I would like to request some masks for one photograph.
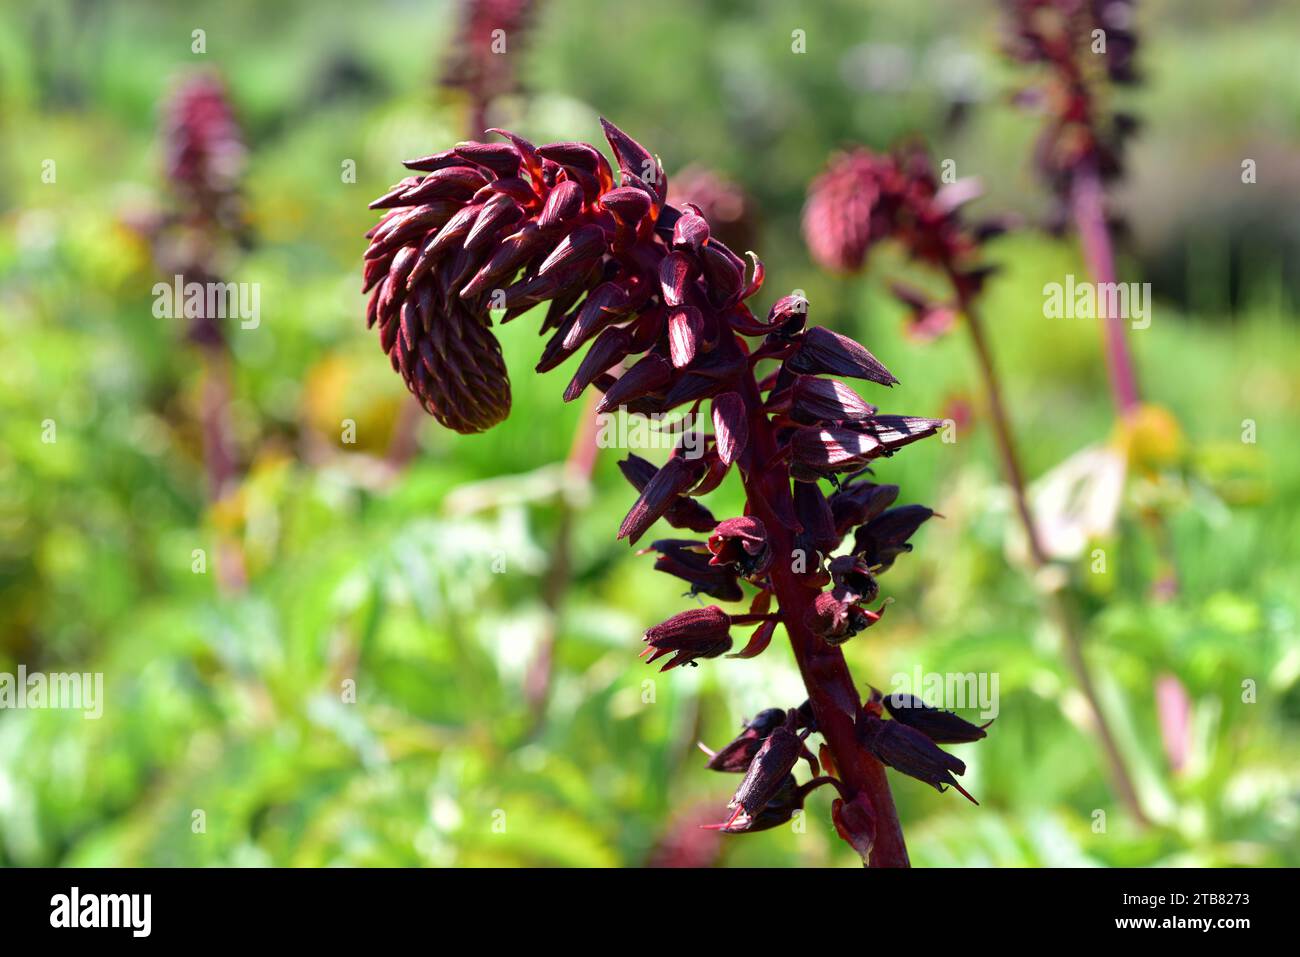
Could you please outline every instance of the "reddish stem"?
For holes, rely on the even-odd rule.
[[[908,867],[909,862],[902,831],[883,766],[856,740],[855,723],[862,703],[841,651],[815,635],[805,623],[820,589],[803,581],[794,571],[792,560],[774,562],[770,578],[817,723],[817,728],[830,751],[848,800],[860,793],[866,793],[874,811],[877,838],[866,865],[873,867]],[[766,525],[770,546],[775,555],[794,556],[795,544],[791,529],[777,514],[777,510],[790,514],[794,508],[787,466],[776,458],[777,443],[751,371],[746,373],[740,384],[750,415],[750,445],[745,458],[752,466],[742,472],[747,497]]]
[[[229,411],[231,388],[228,352],[223,345],[202,347],[205,368],[201,396],[200,414],[210,503],[219,503],[234,487],[238,474],[230,432]],[[246,572],[242,549],[237,540],[219,531],[217,540],[216,569],[217,584],[226,592],[241,591],[246,584]]]
[[[1105,214],[1104,191],[1095,163],[1087,160],[1074,173],[1071,183],[1071,206],[1088,270],[1096,284],[1112,284],[1116,281],[1113,250]],[[1140,402],[1136,373],[1127,341],[1123,317],[1101,314],[1101,319],[1106,360],[1113,401],[1121,417],[1126,417],[1136,409]],[[1106,309],[1106,297],[1097,295],[1098,310]]]

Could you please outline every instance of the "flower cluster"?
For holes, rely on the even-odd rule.
[[[669,204],[666,178],[655,156],[608,121],[602,121],[619,172],[591,145],[567,141],[538,146],[503,130],[504,143],[469,142],[404,164],[415,172],[371,205],[386,212],[369,237],[363,286],[371,292],[367,315],[392,363],[429,412],[454,430],[479,432],[507,415],[510,386],[491,327],[494,308],[504,323],[546,302],[540,374],[583,352],[563,396],[569,402],[593,385],[602,395],[597,412],[620,409],[649,415],[708,405],[714,430],[691,455],[680,445],[661,467],[632,455],[620,465],[639,495],[617,532],[634,544],[659,520],[708,537],[663,539],[650,545],[657,567],[720,601],[744,601],[746,583],[754,590],[746,613],[734,614],[714,604],[680,613],[646,632],[644,655],[671,668],[730,653],[734,627],[758,626],[738,657],[758,655],[783,625],[801,655],[817,657],[835,690],[812,687],[802,737],[817,725],[838,743],[837,764],[857,764],[852,749],[872,750],[870,740],[852,740],[859,704],[835,647],[879,620],[877,575],[888,569],[932,511],[919,505],[893,507],[899,489],[866,478],[871,463],[937,431],[939,420],[880,413],[839,378],[891,385],[897,380],[860,343],[807,321],[807,300],[785,296],[760,321],[745,304],[762,286],[764,269],[756,255],[749,264],[718,239],[698,207]],[[752,829],[798,806],[806,792],[785,779],[803,749],[797,712],[749,758],[761,764],[761,778],[736,799]],[[718,487],[734,464],[747,492],[744,515],[719,522],[697,498]],[[862,786],[850,784],[845,794],[855,801]]]
[[[188,282],[208,283],[217,281],[224,254],[233,242],[245,246],[251,244],[244,217],[241,181],[247,152],[223,83],[216,75],[200,72],[179,83],[164,110],[161,133],[164,170],[175,199],[170,210],[155,217],[143,227],[160,272],[167,277],[182,274]],[[204,311],[190,323],[189,339],[205,347],[218,348],[225,343],[216,319]]]
[[[790,820],[812,790],[833,783],[842,796],[833,811],[837,828],[851,844],[863,839],[869,846],[874,838],[874,814],[868,804],[853,802],[835,777],[818,777],[819,763],[803,742],[817,726],[807,701],[795,710],[766,709],[745,723],[740,734],[716,753],[700,745],[710,759],[707,766],[714,771],[740,773],[745,775],[730,804],[733,815],[715,828],[731,833],[765,830]],[[859,743],[884,764],[943,791],[949,785],[977,804],[952,775],[965,772],[965,763],[937,747],[941,744],[969,743],[986,737],[985,726],[977,726],[954,714],[930,706],[910,694],[898,693],[886,697],[875,690],[857,714],[855,730]],[[800,786],[792,773],[801,759],[807,761],[814,777]]]
[[[163,122],[164,164],[167,177],[190,219],[231,230],[238,229],[242,206],[239,185],[245,163],[246,151],[223,84],[216,76],[200,74],[188,79],[178,87],[167,107]]]
[[[803,217],[803,233],[812,257],[820,265],[832,271],[857,272],[863,268],[873,245],[895,238],[913,260],[941,271],[952,283],[960,298],[976,296],[991,271],[981,260],[983,243],[1004,231],[1007,224],[1001,218],[967,224],[960,208],[978,195],[978,184],[968,179],[942,184],[923,145],[909,142],[890,153],[877,153],[862,146],[833,156],[824,172],[811,183]],[[948,329],[957,311],[953,304],[933,301],[922,292],[897,283],[891,291],[911,312],[910,331],[919,338],[930,338]]]
[[[1132,28],[1134,0],[1003,0],[1008,23],[1007,51],[1014,60],[1043,67],[1043,83],[1020,92],[1018,100],[1045,111],[1048,119],[1035,148],[1035,162],[1041,174],[1061,199],[1067,194],[1074,172],[1083,163],[1092,164],[1102,178],[1113,178],[1121,172],[1122,147],[1136,125],[1130,114],[1106,111],[1103,107],[1107,84],[1128,85],[1138,82],[1133,63],[1137,40]]]

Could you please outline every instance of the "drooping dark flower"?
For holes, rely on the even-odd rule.
[[[952,786],[973,803],[979,803],[953,778],[953,774],[965,774],[965,763],[943,751],[924,733],[898,720],[884,720],[865,709],[859,716],[858,731],[860,741],[884,764],[930,785],[942,792],[946,784]]]
[[[661,670],[666,671],[684,664],[696,664],[696,659],[716,657],[731,649],[732,643],[730,635],[731,617],[718,606],[709,606],[705,608],[683,611],[646,631],[644,638],[647,648],[642,652],[642,656],[648,655],[647,664],[672,653],[673,657]]]
[[[836,533],[842,537],[855,526],[865,524],[879,515],[895,501],[899,492],[898,485],[880,484],[863,481],[857,481],[843,485],[829,497]]]
[[[706,766],[711,770],[734,773],[746,773],[764,741],[778,728],[787,728],[795,731],[800,730],[796,720],[790,720],[789,713],[777,708],[769,708],[761,712],[745,724],[740,735],[717,752],[711,752],[701,744],[701,749],[711,757]],[[806,759],[815,774],[817,769],[816,760],[805,746],[801,746],[800,756]]]
[[[712,555],[711,563],[717,565],[735,565],[740,575],[745,578],[762,577],[770,568],[773,557],[767,541],[766,531],[762,521],[751,515],[719,522],[708,539],[708,547]]]
[[[880,620],[884,611],[872,611],[861,607],[856,601],[838,597],[832,592],[824,592],[817,597],[809,614],[808,627],[830,644],[841,644]]]
[[[897,556],[912,551],[912,546],[908,541],[924,522],[935,514],[932,509],[918,505],[909,505],[890,509],[858,528],[855,534],[854,554],[861,557],[868,567],[882,571],[890,567]]]
[[[745,811],[743,807],[736,807],[735,812],[728,821],[706,827],[729,834],[762,832],[781,825],[791,820],[795,812],[801,810],[807,791],[799,786],[793,774],[787,774],[780,782],[767,802],[752,814]]]
[[[741,783],[728,807],[736,812],[729,824],[743,815],[753,818],[768,805],[777,794],[806,749],[803,742],[809,732],[795,732],[791,716],[786,722],[771,729],[763,739],[754,753]]]
[[[681,579],[691,584],[691,595],[702,594],[725,601],[739,601],[745,596],[738,580],[738,573],[735,568],[715,564],[705,542],[681,539],[662,539],[651,543],[647,550],[659,553],[654,568]]]
[[[828,567],[833,582],[832,595],[840,601],[855,602],[872,602],[878,594],[879,586],[866,561],[859,556],[850,554],[838,556],[831,560]]]
[[[972,742],[987,737],[986,726],[975,725],[950,712],[927,705],[922,699],[910,694],[898,692],[883,697],[881,702],[892,718],[921,732],[937,744],[952,744]]]

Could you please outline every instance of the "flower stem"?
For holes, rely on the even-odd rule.
[[[1071,207],[1088,271],[1095,284],[1113,284],[1116,280],[1113,247],[1105,213],[1105,191],[1094,161],[1085,161],[1075,172],[1071,181]],[[1124,327],[1125,317],[1102,315],[1103,342],[1113,400],[1121,420],[1129,418],[1138,408],[1141,401],[1135,370]],[[1159,601],[1169,600],[1178,593],[1180,579],[1162,515],[1152,512],[1149,521],[1164,567],[1152,595]],[[1096,296],[1098,310],[1106,310],[1107,298],[1100,295]]]
[[[1096,284],[1112,284],[1116,281],[1113,250],[1104,207],[1104,191],[1095,163],[1087,160],[1074,173],[1071,183],[1071,206],[1088,270]],[[1126,417],[1138,407],[1140,400],[1136,375],[1124,328],[1124,317],[1102,314],[1101,319],[1109,380],[1113,401],[1121,417]],[[1097,295],[1098,310],[1106,310],[1106,298]]]
[[[800,580],[789,559],[774,562],[770,578],[820,732],[832,755],[835,767],[849,798],[865,791],[874,811],[877,837],[867,867],[908,867],[909,862],[902,830],[883,766],[857,740],[854,724],[862,703],[841,651],[813,633],[805,621],[820,590]],[[747,371],[741,384],[743,396],[750,411],[750,448],[747,454],[751,467],[742,471],[748,501],[759,511],[768,531],[770,547],[776,555],[793,556],[795,545],[791,529],[778,517],[772,503],[788,514],[794,510],[787,466],[776,457],[777,444],[752,373]]]
[[[959,291],[958,298],[975,351],[986,393],[1002,468],[1013,495],[1016,507],[1027,541],[1030,558],[1036,576],[1042,585],[1043,573],[1050,565],[1033,519],[1008,414],[1002,396],[1000,382],[987,341],[980,315],[968,297]],[[1083,653],[1083,636],[1077,613],[1061,588],[1046,582],[1044,594],[1062,635],[1066,662],[1086,700],[1108,764],[1111,778],[1120,798],[1136,821],[1144,826],[1150,823],[1141,806],[1133,781],[1101,704]]]
[[[204,372],[200,403],[200,414],[209,502],[212,506],[220,503],[231,490],[237,479],[237,468],[234,457],[233,442],[230,435],[229,410],[231,390],[229,356],[223,340],[222,344],[201,347],[204,360]],[[216,578],[219,588],[228,593],[241,591],[246,586],[246,573],[243,552],[237,539],[223,532],[218,532],[216,552]]]

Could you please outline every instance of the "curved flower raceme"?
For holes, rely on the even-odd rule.
[[[713,429],[701,445],[681,443],[660,467],[632,455],[620,467],[639,494],[617,532],[634,544],[659,520],[707,537],[659,539],[649,546],[658,569],[689,582],[692,591],[726,602],[749,600],[749,609],[729,612],[716,605],[684,611],[646,632],[644,656],[671,656],[664,668],[696,664],[731,652],[734,629],[756,626],[751,639],[734,657],[753,657],[784,626],[809,685],[809,705],[791,717],[776,758],[769,748],[742,796],[725,830],[755,830],[789,818],[814,782],[797,787],[790,773],[808,732],[820,732],[834,757],[836,783],[856,822],[872,815],[873,833],[872,863],[906,864],[906,855],[880,764],[859,732],[864,712],[837,645],[877,621],[875,576],[886,570],[931,511],[891,506],[898,489],[864,479],[869,464],[937,431],[939,420],[879,414],[843,378],[888,386],[897,381],[868,350],[845,336],[807,324],[808,301],[787,295],[759,319],[746,303],[763,285],[763,265],[753,253],[748,263],[715,237],[697,206],[668,204],[666,176],[653,154],[610,123],[602,121],[618,172],[595,147],[574,141],[535,145],[499,130],[506,143],[468,143],[405,164],[415,172],[371,205],[384,211],[366,254],[365,289],[370,291],[368,323],[378,327],[382,348],[428,411],[449,427],[466,433],[486,429],[509,413],[509,384],[491,328],[493,309],[504,323],[546,303],[539,373],[582,353],[563,398],[570,402],[591,386],[603,394],[596,410],[654,414],[682,408],[710,416]],[[747,492],[744,515],[719,522],[696,498],[720,486],[734,466]],[[833,553],[851,536],[847,561],[828,568]]]

